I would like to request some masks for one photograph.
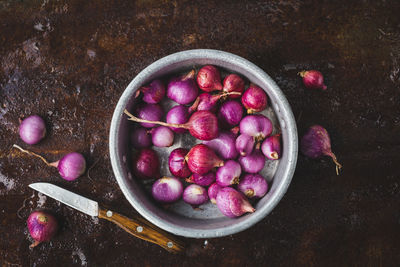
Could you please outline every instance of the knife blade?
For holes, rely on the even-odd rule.
[[[132,235],[139,238],[156,244],[173,253],[179,253],[184,249],[184,245],[183,241],[157,227],[144,219],[144,218],[136,216],[133,218],[129,218],[116,212],[103,208],[95,201],[82,196],[57,186],[49,183],[40,182],[28,185],[33,189],[52,198],[65,204],[86,214],[110,221],[117,225]]]

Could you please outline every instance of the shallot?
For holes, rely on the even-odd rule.
[[[189,151],[189,150],[182,148],[178,148],[174,150],[173,150],[170,155],[168,161],[169,169],[172,175],[173,175],[180,178],[185,178],[190,176],[191,172],[189,168],[185,159],[185,157]]]
[[[36,144],[44,138],[46,134],[46,126],[44,121],[40,116],[36,115],[31,115],[23,120],[20,125],[19,130],[19,134],[22,140],[26,143],[31,145]]]
[[[160,127],[153,128],[151,131],[152,138],[152,142],[155,146],[160,147],[168,147],[173,145],[174,139],[174,134],[172,130],[168,127],[164,126],[158,126]]]
[[[267,95],[263,89],[257,86],[252,84],[244,93],[241,99],[241,101],[243,105],[247,110],[248,114],[250,114],[263,111],[267,106]]]
[[[255,210],[251,205],[247,199],[240,193],[234,189],[230,187],[225,187],[219,191],[216,199],[216,203],[219,209],[225,216],[233,218],[238,217],[248,212],[253,213]]]
[[[194,183],[203,186],[208,186],[214,182],[215,182],[216,178],[215,179],[215,174],[214,172],[210,172],[203,175],[197,174],[195,173],[193,174],[188,178],[185,180],[190,183]]]
[[[43,211],[36,211],[31,213],[27,220],[27,225],[30,235],[34,239],[34,243],[29,246],[32,248],[43,242],[48,241],[54,237],[58,230],[59,225],[57,219],[52,215],[47,212]]]
[[[232,100],[228,100],[222,104],[219,110],[218,117],[221,123],[221,125],[227,127],[225,128],[230,128],[236,125],[238,125],[242,118],[243,114],[243,108],[240,104],[239,102]]]
[[[281,149],[280,138],[280,134],[276,134],[278,135],[271,136],[265,139],[262,144],[261,147],[261,149],[263,153],[268,159],[272,160],[276,160],[280,158],[281,156]]]
[[[190,115],[189,111],[187,106],[182,105],[179,105],[175,106],[169,110],[166,116],[166,122],[170,124],[184,124],[188,122]],[[186,132],[186,128],[180,128],[170,127],[174,132],[178,133],[182,133]]]
[[[171,203],[176,201],[180,199],[182,195],[183,190],[183,186],[181,181],[178,179],[174,177],[162,177],[155,182],[152,187],[152,195],[155,200],[162,203]]]
[[[145,129],[140,127],[136,127],[132,132],[130,136],[131,145],[134,147],[138,149],[142,148],[149,147],[152,145],[151,136],[149,132]]]
[[[219,185],[219,184],[215,182],[216,183],[211,184],[208,189],[208,195],[211,202],[211,203],[216,204],[216,198],[218,193],[223,187]]]
[[[189,109],[189,113],[191,113],[197,110],[199,111],[202,110],[206,110],[214,112],[217,108],[218,101],[226,98],[226,96],[233,95],[240,95],[240,93],[238,92],[224,92],[216,94],[204,93],[200,94],[196,99],[196,100]]]
[[[144,148],[137,152],[133,157],[133,171],[135,175],[142,179],[154,179],[160,177],[160,162],[157,153],[153,150],[149,148]]]
[[[249,173],[257,173],[263,169],[265,165],[265,158],[263,154],[261,153],[259,149],[255,149],[252,153],[246,156],[243,156],[239,157],[239,162],[241,166],[243,171]]]
[[[247,174],[243,176],[238,185],[238,189],[243,193],[249,198],[260,198],[264,196],[268,190],[268,184],[266,180],[259,174]]]
[[[135,94],[135,97],[138,97],[142,92],[143,96],[143,101],[150,104],[156,104],[160,102],[163,98],[165,95],[165,87],[161,80],[157,79],[151,82],[148,86],[144,86],[138,89]]]
[[[201,205],[207,202],[208,198],[207,190],[203,187],[199,185],[196,184],[192,184],[185,188],[183,192],[183,200],[187,203],[192,205],[197,206]]]
[[[139,105],[138,105],[136,109],[136,113],[138,118],[143,120],[146,121],[159,121],[161,118],[163,114],[162,108],[157,104],[151,104],[143,103]],[[153,123],[146,122],[142,122],[141,125],[146,128],[151,128],[155,126],[155,124]]]
[[[200,69],[197,75],[197,82],[199,86],[199,88],[203,90],[203,91],[210,92],[216,90],[222,90],[221,78],[219,70],[215,67],[211,65],[206,65]]]
[[[299,75],[303,78],[303,82],[306,87],[310,89],[320,89],[325,90],[328,88],[327,87],[324,83],[324,79],[322,73],[316,70],[314,70],[304,71],[306,70],[299,72]]]
[[[239,76],[235,74],[231,74],[227,76],[226,76],[223,82],[223,91],[226,92],[238,92],[241,94],[243,93],[245,84],[244,80]],[[228,97],[233,98],[238,98],[241,96],[239,95],[231,95]]]
[[[235,145],[238,152],[241,156],[245,156],[249,154],[253,151],[254,143],[255,145],[254,137],[250,136],[246,134],[241,134],[236,138]]]
[[[256,142],[260,142],[267,137],[272,133],[273,127],[272,123],[268,118],[261,114],[257,114],[255,115],[249,115],[243,118],[240,123],[240,133],[242,134],[246,134],[250,136],[254,137]]]
[[[203,144],[198,144],[193,147],[189,151],[185,158],[188,164],[189,169],[194,173],[201,174],[205,174],[215,167],[219,167],[224,165],[224,162],[216,155],[212,149],[207,146]]]
[[[171,79],[168,85],[167,94],[168,98],[180,104],[186,105],[194,101],[198,94],[198,90],[197,85],[195,79],[195,71],[193,70],[185,75]]]
[[[227,161],[224,165],[225,166],[219,167],[216,173],[216,181],[219,185],[224,187],[236,184],[238,184],[241,173],[241,165],[235,161],[231,160]]]
[[[221,132],[218,137],[215,138],[209,141],[203,141],[203,145],[204,144],[213,149],[216,154],[220,157],[225,160],[229,159],[233,159],[237,157],[238,155],[235,144],[235,137],[233,133],[229,132]]]

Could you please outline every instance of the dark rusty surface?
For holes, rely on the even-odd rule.
[[[379,1],[200,1],[80,1],[0,1],[0,263],[4,266],[105,266],[171,266],[184,265],[259,266],[264,265],[303,266],[395,266],[400,264],[400,42],[400,2],[395,0]],[[310,124],[323,124],[331,134],[333,149],[344,168],[340,176],[336,176],[333,164],[329,159],[310,160],[300,155],[294,179],[285,197],[272,213],[252,228],[233,236],[206,240],[188,240],[191,248],[183,255],[177,256],[169,254],[159,247],[134,238],[109,222],[98,221],[47,198],[39,198],[27,185],[39,181],[50,181],[111,206],[127,215],[135,213],[125,199],[114,179],[108,155],[108,130],[114,106],[129,81],[142,69],[155,60],[171,53],[193,48],[213,48],[235,53],[257,64],[275,79],[288,98],[297,119],[300,136]],[[50,169],[39,161],[10,149],[13,143],[22,144],[17,132],[20,118],[34,113],[45,117],[50,134],[37,146],[24,146],[55,160],[68,151],[76,150],[83,153],[92,167],[89,173],[74,182],[61,181],[55,169]],[[49,209],[61,219],[62,229],[52,242],[42,244],[31,251],[25,221],[30,212],[38,208]],[[327,92],[305,90],[296,72],[309,68],[318,69],[325,73]]]

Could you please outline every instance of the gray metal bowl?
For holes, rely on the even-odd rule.
[[[109,144],[112,167],[118,183],[126,198],[137,211],[145,218],[162,229],[180,236],[199,238],[208,238],[224,236],[242,231],[250,227],[265,217],[278,203],[286,192],[292,178],[296,165],[298,149],[298,141],[296,124],[290,107],[287,100],[277,85],[262,69],[245,59],[230,53],[216,50],[199,49],[185,51],[173,54],[156,61],[138,74],[126,88],[115,109],[111,123]],[[149,82],[155,78],[177,73],[207,64],[211,64],[219,67],[223,70],[240,74],[266,91],[269,97],[269,108],[263,113],[273,120],[275,131],[282,131],[283,149],[282,158],[278,161],[267,161],[266,167],[260,172],[269,181],[270,189],[266,196],[259,200],[255,206],[256,212],[234,219],[224,217],[218,210],[216,206],[210,203],[203,205],[201,210],[194,210],[182,201],[166,208],[161,207],[154,202],[141,181],[137,181],[131,174],[130,159],[132,152],[129,146],[129,130],[132,124],[123,113],[124,108],[131,110],[136,103],[133,96],[139,87]],[[167,164],[168,153],[173,149],[182,146],[189,148],[197,141],[187,135],[176,137],[174,147],[162,150],[158,149],[160,155],[163,175],[169,175]]]

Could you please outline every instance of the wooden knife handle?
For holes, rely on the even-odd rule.
[[[110,221],[114,223],[123,229],[127,232],[136,237],[153,243],[158,245],[162,247],[168,251],[174,253],[178,253],[183,251],[184,247],[183,242],[176,237],[160,229],[144,219],[136,216],[136,217],[132,219],[107,209],[99,208],[99,213],[98,217]]]

